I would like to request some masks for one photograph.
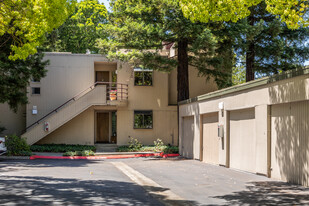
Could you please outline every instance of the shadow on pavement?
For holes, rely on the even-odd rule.
[[[1,204],[28,205],[48,205],[53,204],[76,205],[92,205],[96,204],[101,205],[164,205],[155,199],[164,199],[163,197],[155,196],[151,196],[141,187],[133,183],[127,182],[107,180],[84,180],[70,179],[30,176],[1,176],[0,183],[0,194]],[[182,203],[186,203],[189,201],[168,201],[175,205],[188,205]],[[161,188],[151,187],[150,191],[161,191],[168,190],[167,188],[163,189]],[[190,202],[190,205],[198,205],[194,202]]]
[[[245,191],[234,192],[234,193],[222,196],[216,196],[212,198],[222,199],[227,201],[229,205],[285,205],[309,205],[309,189],[298,185],[293,185],[288,183],[273,181],[266,181],[261,182],[250,182]]]

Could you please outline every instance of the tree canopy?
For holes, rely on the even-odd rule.
[[[14,60],[21,59],[25,60],[28,56],[37,52],[37,48],[42,42],[42,38],[46,32],[50,32],[55,28],[63,24],[72,11],[76,0],[52,0],[54,1],[46,0],[0,0],[1,5],[0,8],[0,34],[1,42],[0,47],[6,46],[7,43],[10,42],[10,48],[9,59]]]
[[[18,106],[23,105],[27,103],[27,98],[26,87],[28,86],[30,79],[40,80],[46,73],[45,67],[48,63],[48,61],[43,61],[43,54],[40,52],[28,56],[25,60],[21,59],[11,60],[8,57],[11,51],[10,45],[14,43],[12,41],[9,37],[5,38],[0,38],[0,45],[5,45],[1,47],[0,58],[0,103],[8,103],[13,110],[17,111]],[[4,37],[8,35],[7,33]]]
[[[234,39],[233,42],[233,46],[236,53],[239,66],[245,66],[246,72],[246,80],[248,81],[253,80],[255,76],[262,76],[274,74],[283,71],[299,68],[303,66],[305,61],[309,58],[309,47],[308,42],[309,32],[309,28],[300,27],[299,29],[292,30],[287,28],[287,25],[276,18],[276,16],[266,11],[267,6],[263,1],[260,4],[250,7],[250,14],[247,18],[242,19],[235,23],[228,23],[228,28],[229,37]]]
[[[98,49],[95,47],[96,39],[100,38],[104,39],[107,35],[104,30],[104,23],[106,25],[107,11],[104,5],[100,4],[98,0],[84,0],[77,4],[75,10],[71,16],[58,28],[53,30],[50,34],[47,34],[47,39],[44,44],[45,50],[50,51],[59,51],[77,53],[85,53],[88,48],[92,53],[98,53]]]
[[[302,26],[308,26],[309,22],[306,13],[309,6],[309,2],[306,0],[220,0],[216,1],[212,0],[179,0],[183,11],[185,16],[194,21],[206,22],[213,21],[230,21],[235,22],[245,17],[249,16],[250,12],[250,7],[255,6],[263,2],[267,4],[266,10],[270,13],[279,17],[280,17],[281,21],[285,22],[290,29],[296,29]]]
[[[133,64],[131,65],[167,72],[177,68],[177,79],[178,101],[184,100],[189,98],[188,67],[190,65],[194,66],[198,69],[200,74],[214,78],[218,84],[223,87],[230,83],[230,72],[226,70],[232,69],[233,55],[232,48],[229,40],[225,35],[225,26],[221,23],[207,24],[198,22],[194,23],[184,17],[178,1],[162,0],[151,0],[147,1],[131,0],[112,0],[111,5],[112,11],[109,15],[109,22],[105,28],[107,32],[111,35],[109,38],[98,41],[98,46],[102,54],[107,54],[108,58],[113,59],[118,59]],[[169,58],[162,54],[162,48],[174,42],[177,50],[176,58]]]

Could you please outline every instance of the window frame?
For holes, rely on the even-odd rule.
[[[31,87],[31,95],[41,95],[41,88],[39,87]],[[34,93],[35,89],[39,89],[39,93]]]
[[[133,113],[133,129],[153,129],[153,110],[134,110]],[[136,127],[135,124],[135,115],[137,114],[143,114],[143,127]],[[152,119],[150,127],[147,127],[145,124],[145,120],[144,115],[148,113],[149,114],[151,114],[151,117]]]
[[[140,67],[135,67],[133,73],[134,71],[134,86],[153,86],[153,78],[154,80],[153,76],[154,74],[152,69],[144,69]],[[146,72],[150,72],[152,73],[151,78],[151,83],[150,85],[146,84],[145,83],[145,78],[144,73]],[[140,85],[136,84],[136,78],[135,73],[137,72],[141,72],[142,74],[142,84]]]

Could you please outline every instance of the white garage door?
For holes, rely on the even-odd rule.
[[[309,186],[309,101],[302,101],[302,102],[274,105],[271,108],[271,177],[277,179],[287,181],[298,184]]]
[[[182,151],[181,155],[188,158],[193,158],[193,147],[194,129],[194,117],[192,116],[190,117],[184,117],[183,120],[183,131],[182,146],[181,144],[182,150],[180,151]]]
[[[218,112],[214,113],[203,115],[203,120],[202,118],[203,124],[203,159],[202,157],[203,161],[204,162],[212,164],[219,164],[219,146],[220,140],[218,137]]]
[[[256,167],[255,169],[256,164],[255,139],[255,108],[250,108],[252,109],[248,109],[233,111],[230,112],[230,167],[233,168],[250,172],[256,172]]]

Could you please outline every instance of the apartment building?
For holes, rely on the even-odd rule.
[[[165,144],[178,145],[177,96],[177,73],[176,69],[170,73],[166,73],[133,67],[126,63],[118,62],[111,62],[101,55],[87,54],[55,53],[46,53],[44,58],[49,60],[50,64],[47,68],[47,76],[38,82],[32,81],[27,89],[29,103],[20,109],[16,114],[9,110],[7,105],[0,105],[0,124],[7,128],[5,134],[15,133],[27,138],[28,144],[47,144],[51,143],[60,144],[72,144],[93,145],[99,143],[113,143],[119,145],[126,145],[130,137],[136,138],[146,145],[150,145],[158,138],[162,139]],[[189,72],[190,97],[210,92],[217,89],[214,83],[198,76],[197,70],[190,67]]]

